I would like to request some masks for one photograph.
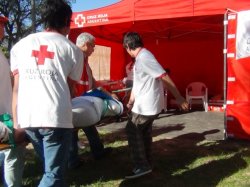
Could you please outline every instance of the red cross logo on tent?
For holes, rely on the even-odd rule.
[[[48,46],[46,45],[41,45],[40,47],[40,51],[34,50],[32,50],[32,54],[31,55],[32,57],[36,57],[37,59],[37,65],[44,65],[45,59],[47,58],[54,59],[54,52],[51,52],[47,51]]]
[[[75,24],[79,27],[83,27],[83,26],[86,22],[85,18],[82,14],[78,14],[75,18],[74,20]]]

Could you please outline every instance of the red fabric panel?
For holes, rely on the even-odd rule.
[[[156,19],[160,19],[178,17],[182,17],[193,16],[193,0],[184,0],[186,1],[180,0],[152,0],[142,0],[140,1],[136,1],[135,4],[135,20],[141,20]]]
[[[249,102],[247,103],[241,103],[232,105],[228,105],[226,111],[227,109],[227,122],[226,129],[228,137],[243,139],[247,139],[250,140],[250,124],[249,120],[250,112],[250,106]]]
[[[206,40],[204,35],[204,40],[196,40],[195,35],[193,41],[180,39],[181,40],[160,40],[157,45],[155,40],[151,41],[145,40],[145,47],[149,49],[155,56],[161,65],[165,68],[169,68],[171,72],[170,76],[174,81],[176,85],[179,89],[181,93],[185,96],[185,90],[187,85],[192,82],[199,81],[203,82],[207,85],[209,98],[218,95],[223,95],[223,37],[221,36],[220,38],[211,40]]]
[[[250,113],[250,76],[250,58],[247,58],[236,60],[235,57],[228,57],[227,62],[227,74],[228,78],[227,83],[227,93],[226,122],[226,130],[228,137],[231,137],[243,139],[250,139],[250,117],[249,119]],[[228,43],[227,48],[228,54],[235,54],[235,38],[230,38],[232,39],[228,39]],[[237,25],[236,19],[232,20],[229,20],[228,29],[228,34],[235,34]],[[235,15],[234,13],[229,15]]]
[[[133,22],[139,20],[149,20],[181,17],[200,16],[209,15],[224,14],[226,8],[233,9],[237,11],[249,9],[250,7],[250,0],[184,0],[138,0],[124,0],[119,2],[112,5],[101,8],[88,11],[78,12],[73,12],[72,19],[71,28],[79,28],[96,26],[101,25],[107,25],[119,23],[129,22]]]

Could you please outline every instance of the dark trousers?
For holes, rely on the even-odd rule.
[[[92,153],[95,158],[96,158],[103,154],[104,147],[103,143],[100,138],[99,134],[96,127],[94,125],[92,126],[86,127],[82,129],[86,135],[89,142],[89,145]]]
[[[90,148],[93,156],[95,157],[93,158],[97,158],[103,154],[104,146],[101,140],[98,132],[96,127],[93,125],[88,127],[82,128],[82,129],[86,135],[87,139],[88,139]],[[72,142],[70,147],[69,166],[72,166],[78,163],[79,162],[78,151],[78,147],[77,143],[79,139],[78,138],[78,130],[74,130],[73,133],[72,138]]]
[[[151,167],[152,163],[152,127],[153,121],[158,117],[158,113],[157,115],[146,116],[138,114],[132,112],[129,117],[126,127],[126,131],[128,139],[128,143],[130,150],[132,159],[136,168],[147,168]]]

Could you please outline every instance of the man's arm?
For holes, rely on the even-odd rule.
[[[76,90],[76,86],[77,82],[69,78],[68,77],[67,81],[70,93],[72,99],[73,98],[76,96],[77,91]]]
[[[177,103],[181,108],[183,110],[188,110],[188,104],[186,100],[181,95],[179,91],[174,83],[171,78],[167,75],[166,75],[162,77],[161,78],[164,84],[168,91],[169,90],[171,92],[176,99]]]

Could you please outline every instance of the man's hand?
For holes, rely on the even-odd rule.
[[[189,110],[189,106],[186,100],[184,99],[186,98],[181,97],[176,100],[178,105],[179,105],[180,109],[184,111],[188,111]]]
[[[126,106],[128,110],[128,112],[130,112],[133,106],[133,104],[129,102],[128,102]]]
[[[119,100],[119,98],[116,94],[112,93],[111,92],[111,96],[116,99]]]
[[[6,125],[4,123],[0,122],[0,139],[1,143],[6,142],[9,138],[9,131],[10,131]]]
[[[122,81],[123,84],[126,84],[127,78],[128,77],[124,77]]]

